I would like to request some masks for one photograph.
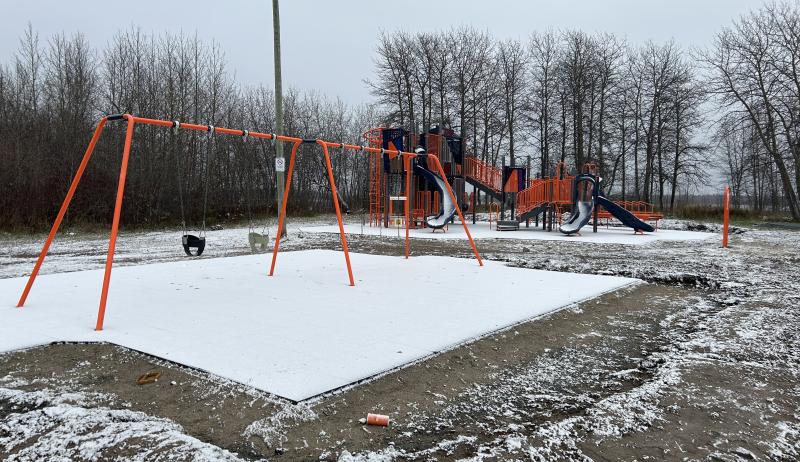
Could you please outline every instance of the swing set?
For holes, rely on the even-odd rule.
[[[208,167],[215,151],[213,132],[213,126],[208,127],[201,180],[203,184],[202,199],[202,218],[201,227],[197,235],[190,234],[187,230],[183,178],[182,174],[177,176],[177,187],[182,230],[182,245],[187,257],[198,257],[202,255],[206,246],[206,223],[209,183]],[[252,161],[246,164],[242,163],[240,167],[244,172],[248,172],[248,180],[244,193],[246,214],[248,221],[248,242],[252,253],[263,253],[268,249],[269,241],[268,222],[264,221],[261,231],[257,233],[257,226],[255,225],[251,203],[251,196],[252,172],[255,168]],[[186,166],[181,163],[181,158],[178,154],[177,147],[177,139],[180,128],[180,122],[174,120],[172,128],[172,151],[178,171],[186,171]],[[243,144],[248,141],[249,135],[246,130],[242,138]]]
[[[44,260],[67,211],[71,201],[106,124],[115,121],[126,121],[127,125],[105,267],[95,331],[103,329],[110,279],[118,232],[128,166],[135,125],[150,125],[169,128],[175,130],[206,131],[210,139],[214,134],[222,134],[270,140],[274,142],[286,142],[292,145],[287,172],[286,186],[279,216],[278,229],[283,229],[295,163],[299,147],[304,144],[312,144],[321,146],[330,187],[350,286],[355,286],[339,200],[329,152],[329,148],[333,147],[348,151],[386,155],[392,158],[401,157],[406,167],[409,167],[411,159],[424,156],[444,179],[445,173],[437,156],[432,154],[407,152],[325,141],[318,139],[309,139],[235,129],[139,117],[128,114],[116,114],[103,117],[98,124],[51,228],[17,305],[23,307]],[[205,247],[204,224],[198,237],[184,232],[183,241],[185,253],[192,255],[200,255]],[[474,255],[479,265],[483,263],[450,184],[445,181],[447,191],[453,201]],[[274,275],[281,237],[277,232],[268,276]],[[409,257],[409,232],[410,210],[405,200],[406,227],[405,232],[405,258]],[[407,183],[406,191],[411,189]],[[210,140],[207,149],[211,149]],[[204,195],[208,192],[205,186]],[[193,254],[190,249],[196,249]]]
[[[208,189],[208,166],[210,155],[213,151],[213,142],[212,131],[209,130],[207,139],[202,177],[203,177],[203,194],[202,223],[198,235],[189,234],[187,230],[186,217],[183,194],[182,175],[177,175],[177,185],[182,227],[182,246],[187,256],[196,257],[200,256],[204,251],[206,243],[206,236],[205,236]],[[172,130],[172,150],[179,171],[184,171],[180,163],[181,156],[177,156],[177,135],[180,127],[180,123],[176,121],[173,125]]]

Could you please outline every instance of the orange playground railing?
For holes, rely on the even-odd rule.
[[[516,210],[518,215],[529,211],[546,203],[550,202],[552,186],[552,180],[548,179],[536,179],[529,183],[531,185],[526,189],[517,193],[516,204]]]
[[[647,222],[655,222],[657,227],[659,221],[664,218],[663,214],[655,210],[655,206],[654,204],[642,201],[618,201],[617,204],[641,220]],[[598,219],[605,220],[606,226],[613,217],[607,210],[598,210]]]
[[[569,177],[562,179],[555,178],[533,179],[528,182],[529,187],[517,194],[516,209],[517,215],[522,214],[541,206],[546,203],[557,205],[568,205],[572,204],[572,190],[574,177]]]
[[[464,176],[471,178],[497,193],[502,192],[502,170],[496,167],[481,161],[474,157],[466,157],[464,164]]]

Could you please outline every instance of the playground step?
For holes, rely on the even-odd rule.
[[[502,220],[497,222],[496,229],[500,231],[514,231],[519,230],[519,222],[514,220]]]

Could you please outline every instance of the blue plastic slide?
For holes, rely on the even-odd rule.
[[[632,228],[636,231],[652,232],[655,230],[653,226],[639,219],[627,210],[601,195],[597,196],[597,205],[601,206],[609,212],[609,213],[626,226]]]

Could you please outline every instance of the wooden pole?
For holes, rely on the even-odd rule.
[[[273,40],[274,54],[275,120],[275,132],[279,135],[283,135],[283,105],[282,84],[281,61],[280,27],[279,0],[272,0],[273,12]],[[282,200],[284,195],[285,179],[284,172],[276,170],[277,192],[276,194],[277,210],[282,211]],[[276,164],[286,165],[283,153],[283,143],[276,143]],[[283,225],[278,231],[279,236],[285,236],[286,232],[285,221]]]

